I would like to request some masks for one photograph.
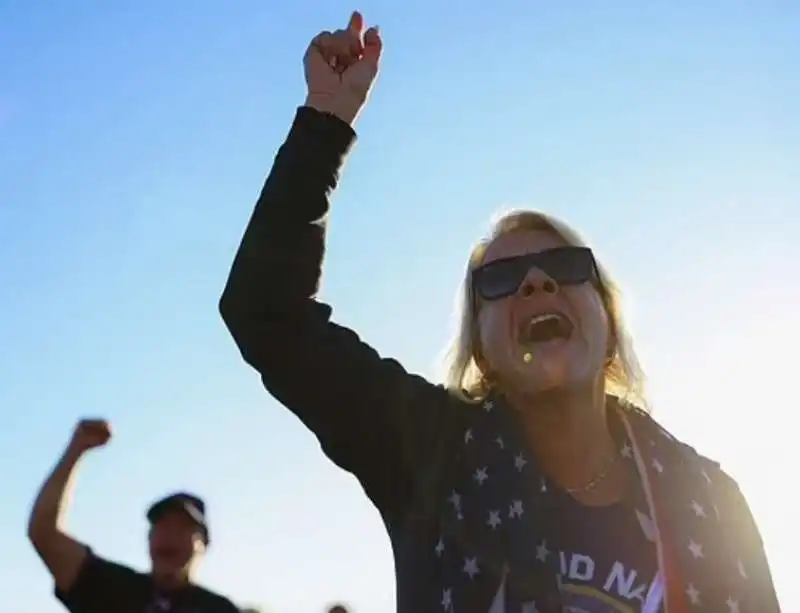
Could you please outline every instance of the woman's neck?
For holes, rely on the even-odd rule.
[[[628,475],[619,459],[619,449],[609,429],[605,393],[601,384],[589,389],[566,392],[560,391],[548,392],[525,398],[509,399],[521,418],[528,444],[537,461],[540,468],[548,477],[582,503],[589,505],[604,505],[619,501],[624,496],[628,486]]]

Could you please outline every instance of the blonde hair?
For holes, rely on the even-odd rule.
[[[564,222],[542,213],[529,210],[519,210],[504,214],[492,224],[491,232],[472,249],[459,296],[457,331],[445,357],[445,385],[451,393],[467,401],[482,401],[490,391],[491,384],[487,380],[476,359],[479,353],[476,303],[471,285],[471,273],[482,261],[489,244],[499,236],[518,230],[542,230],[554,233],[570,245],[586,246],[580,236]],[[644,376],[623,320],[620,291],[608,273],[598,261],[599,292],[610,322],[611,331],[615,344],[612,357],[605,367],[605,392],[626,402],[647,410],[644,391]]]

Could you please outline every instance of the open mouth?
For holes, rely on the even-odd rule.
[[[548,312],[535,315],[529,319],[525,320],[522,325],[520,331],[520,341],[525,345],[543,343],[555,340],[568,340],[571,336],[575,327],[570,320],[562,314],[557,312]]]

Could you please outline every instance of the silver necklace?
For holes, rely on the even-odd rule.
[[[589,492],[599,485],[607,476],[618,460],[620,453],[615,453],[614,455],[605,467],[592,478],[589,482],[582,486],[571,488],[566,488],[566,491],[571,494],[576,494]]]

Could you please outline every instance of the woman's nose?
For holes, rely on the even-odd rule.
[[[540,269],[532,267],[525,277],[519,291],[520,295],[525,298],[530,297],[537,293],[554,294],[558,292],[558,284],[550,277]]]

